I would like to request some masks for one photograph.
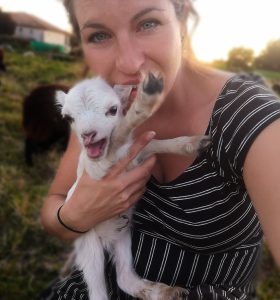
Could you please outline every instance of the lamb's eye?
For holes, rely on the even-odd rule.
[[[110,107],[111,108],[107,111],[106,115],[108,115],[115,116],[117,112],[117,106],[114,106]]]
[[[70,124],[74,122],[74,120],[70,115],[66,114],[63,116],[64,120],[65,120]]]

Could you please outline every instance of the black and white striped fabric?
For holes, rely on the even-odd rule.
[[[184,287],[189,291],[188,299],[194,300],[199,299],[230,299],[241,300],[250,299],[254,291],[254,282],[262,249],[262,230],[257,216],[246,190],[242,177],[244,161],[251,145],[261,131],[280,116],[280,105],[275,94],[262,84],[249,80],[246,76],[236,75],[226,83],[217,100],[207,131],[212,137],[212,146],[197,158],[188,169],[170,183],[160,184],[153,176],[149,182],[146,193],[135,210],[132,249],[136,271],[142,277],[151,280]],[[86,287],[81,272],[75,271],[70,278],[57,284],[52,290],[55,295],[45,299],[87,299]],[[113,266],[107,261],[108,289],[112,300],[133,299],[119,290],[116,284]]]

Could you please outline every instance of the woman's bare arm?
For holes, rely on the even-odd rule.
[[[57,211],[59,207],[63,204],[66,198],[68,192],[71,187],[74,183],[76,179],[76,174],[78,159],[80,152],[80,146],[75,135],[72,133],[69,141],[67,149],[64,154],[62,158],[55,177],[52,183],[47,196],[44,202],[43,206],[41,210],[41,221],[46,231],[63,239],[72,239],[78,236],[78,235],[70,231],[65,228],[58,222],[57,217]]]
[[[269,246],[278,266],[280,266],[280,184],[280,120],[277,120],[270,125],[265,129],[261,133],[256,139],[250,149],[246,158],[244,166],[244,177],[246,186],[261,223],[263,231]]]

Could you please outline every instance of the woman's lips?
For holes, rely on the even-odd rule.
[[[129,101],[135,99],[135,96],[136,98],[138,88],[137,87],[133,87],[130,93],[129,100]]]
[[[136,79],[131,79],[123,82],[120,84],[116,84],[114,87],[115,90],[118,91],[117,94],[125,96],[125,97],[127,100],[125,101],[125,105],[123,108],[123,112],[125,115],[127,111],[135,99],[137,95],[138,87],[141,81],[139,78],[134,78]]]
[[[138,78],[134,78],[136,79],[131,79],[126,81],[120,84],[125,85],[137,85],[142,81]]]

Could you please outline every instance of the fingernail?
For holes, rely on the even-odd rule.
[[[156,134],[156,132],[152,131],[151,130],[148,134],[148,138],[150,139],[154,138],[154,137]]]

